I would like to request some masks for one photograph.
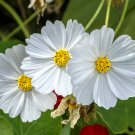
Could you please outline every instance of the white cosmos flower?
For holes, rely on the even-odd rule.
[[[33,84],[38,91],[42,93],[46,93],[46,94],[51,92],[54,90],[58,95],[62,95],[65,96],[71,94],[72,92],[71,78],[70,77],[67,73],[67,64],[68,62],[71,58],[70,50],[72,47],[77,45],[82,39],[85,35],[83,26],[76,21],[69,20],[66,27],[66,29],[64,25],[61,21],[57,21],[53,24],[49,21],[47,21],[46,26],[42,27],[41,34],[35,34],[31,35],[29,39],[26,39],[27,44],[26,51],[29,56],[23,60],[21,69],[25,70],[26,75],[27,75],[33,78],[32,80]]]
[[[32,86],[31,82],[31,78],[30,78],[24,74],[22,70],[20,69],[21,63],[22,60],[27,56],[25,52],[25,47],[22,45],[17,45],[19,46],[15,46],[11,49],[7,49],[5,53],[6,54],[0,54],[0,107],[5,113],[9,113],[10,117],[14,118],[20,114],[20,116],[23,122],[27,122],[26,121],[30,122],[39,118],[41,114],[41,112],[44,112],[48,110],[46,109],[53,109],[54,105],[56,102],[56,97],[53,93],[47,94],[49,95],[44,95],[36,92],[34,87]]]
[[[98,106],[102,106],[107,109],[116,105],[117,99],[125,100],[131,97],[135,96],[135,42],[129,36],[125,35],[123,35],[119,37],[114,41],[113,42],[114,36],[114,31],[110,28],[105,27],[107,26],[103,26],[100,30],[98,29],[93,31],[90,35],[87,40],[84,41],[79,45],[73,48],[71,51],[73,57],[69,63],[69,74],[71,75],[73,86],[73,93],[74,95],[77,99],[78,104],[88,105],[94,101]]]

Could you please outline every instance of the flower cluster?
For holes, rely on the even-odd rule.
[[[114,30],[105,26],[100,29],[96,29],[90,33],[85,32],[83,26],[75,20],[69,20],[66,26],[60,21],[55,21],[54,24],[49,21],[46,22],[46,26],[43,27],[40,34],[38,33],[33,34],[26,40],[27,46],[18,45],[6,50],[4,54],[0,54],[0,107],[4,112],[9,114],[12,117],[20,116],[23,122],[29,121],[30,122],[39,118],[41,114],[49,109],[53,109],[57,98],[53,91],[54,89],[56,94],[61,95],[65,97],[57,110],[52,113],[52,116],[57,117],[56,113],[59,115],[63,114],[67,108],[69,108],[70,116],[69,120],[62,121],[66,124],[70,121],[73,128],[80,115],[79,113],[82,106],[89,106],[94,102],[99,106],[108,109],[116,105],[117,99],[126,100],[130,97],[135,97],[135,88],[134,90],[135,82],[135,41],[131,39],[128,35],[123,35],[119,37],[114,41]],[[70,108],[67,97],[72,94],[76,99],[75,107]],[[64,107],[64,111],[60,109]]]

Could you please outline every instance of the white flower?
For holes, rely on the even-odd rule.
[[[53,109],[54,105],[56,102],[56,97],[53,93],[47,94],[49,95],[44,95],[36,92],[34,87],[32,86],[31,82],[31,78],[30,78],[24,74],[22,70],[20,69],[21,63],[22,60],[27,56],[25,52],[25,47],[22,45],[17,45],[19,46],[15,46],[11,49],[7,49],[5,53],[6,54],[0,54],[0,107],[5,113],[9,113],[10,117],[14,118],[20,114],[20,116],[23,122],[27,122],[26,121],[30,122],[39,118],[41,114],[41,110],[43,112],[47,111],[47,109]]]
[[[119,37],[113,42],[114,36],[114,31],[110,28],[106,28],[108,27],[104,26],[99,30],[94,30],[90,35],[87,40],[84,41],[79,45],[75,47],[71,50],[71,53],[73,57],[69,63],[69,75],[70,73],[72,79],[71,80],[73,84],[73,94],[77,99],[77,103],[79,104],[88,105],[92,103],[94,99],[94,101],[97,105],[102,106],[107,109],[116,105],[117,99],[118,98],[122,100],[125,100],[131,97],[135,96],[135,42],[129,36],[125,35],[123,35]]]
[[[23,60],[21,69],[25,70],[26,75],[27,75],[33,78],[32,80],[33,84],[38,91],[46,94],[52,92],[54,89],[58,95],[61,95],[65,96],[71,94],[72,92],[71,78],[70,77],[67,73],[67,64],[68,62],[71,58],[70,50],[71,48],[79,43],[83,37],[85,35],[83,26],[76,21],[69,20],[66,27],[66,29],[64,25],[61,21],[57,21],[53,24],[49,21],[47,21],[46,26],[42,27],[41,34],[34,34],[29,37],[31,38],[26,40],[26,41],[28,45],[26,48],[27,55],[31,55]]]

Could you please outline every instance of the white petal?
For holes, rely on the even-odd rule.
[[[94,101],[98,106],[103,107],[107,109],[111,108],[109,107],[114,107],[116,105],[117,99],[116,97],[112,92],[109,86],[106,76],[106,74],[99,74],[95,84],[93,95],[94,99]]]
[[[45,68],[49,65],[50,65],[54,64],[53,60],[49,58],[44,59],[40,59],[31,57],[26,57],[22,62],[22,64],[21,69],[24,70],[25,74],[31,77],[35,76],[36,74],[36,73]]]
[[[6,94],[5,96],[3,95],[0,102],[1,102],[0,108],[1,107],[5,113],[9,113],[10,117],[14,118],[15,117],[19,115],[22,110],[25,97],[25,93],[19,89],[15,88],[17,90],[13,90],[15,91],[11,93],[12,92],[8,93],[4,93]]]
[[[85,35],[84,30],[84,28],[81,23],[80,25],[77,21],[78,20],[71,21],[73,20],[69,20],[67,23],[66,30],[66,39],[65,48],[67,48],[69,50],[74,46],[78,44],[78,42],[82,40]]]
[[[105,27],[107,26],[103,26],[99,31],[98,29],[91,32],[90,35],[90,36],[89,40],[90,44],[95,48],[93,49],[96,55],[99,56],[106,56],[106,55],[112,44],[114,36],[114,31],[110,28]]]
[[[66,96],[71,94],[72,93],[72,89],[71,78],[67,73],[65,68],[60,68],[58,72],[57,70],[57,75],[55,81],[55,90],[58,95]]]
[[[39,110],[44,112],[48,109],[52,109],[51,110],[53,109],[55,104],[56,104],[57,99],[55,94],[54,93],[46,94],[42,94],[35,92],[35,91],[34,89],[32,93],[33,101]]]
[[[40,92],[41,93],[47,94],[53,91],[54,89],[54,81],[56,77],[57,69],[57,67],[52,65],[48,66],[39,72],[33,77],[32,82],[33,86],[35,86],[36,91]]]
[[[94,63],[86,62],[79,62],[75,63],[71,63],[70,62],[68,71],[71,76],[72,76],[71,80],[72,80],[73,85],[77,85],[83,81],[88,77],[89,77],[92,72],[95,71]]]
[[[28,45],[27,47],[26,45],[26,50],[27,54],[28,54],[33,57],[36,58],[48,58],[53,57],[55,50],[49,46],[47,44],[44,40],[44,37],[42,35],[38,34],[34,34],[30,36],[30,39],[26,39],[26,41]]]
[[[39,111],[33,101],[32,96],[32,95],[31,91],[28,92],[26,92],[24,105],[22,111],[20,115],[23,122],[28,122],[26,121],[31,122],[34,120],[37,120],[41,115],[40,109]]]
[[[17,82],[16,81],[8,80],[4,79],[6,80],[0,80],[0,97],[6,97],[4,98],[8,97],[13,94],[17,92],[18,90]]]
[[[77,84],[74,88],[73,86],[73,94],[77,99],[77,103],[79,104],[86,105],[90,105],[93,101],[93,90],[97,76],[98,75],[97,72],[92,72],[94,73],[90,73],[92,74],[88,77],[78,85]]]
[[[11,59],[9,59],[11,58],[3,54],[0,54],[0,69],[1,73],[0,71],[0,76],[3,76],[7,78],[8,79],[16,80],[17,77],[18,79],[18,75],[19,75],[21,71],[18,71],[18,69],[14,62],[13,61],[15,60]]]
[[[122,62],[112,62],[112,65],[113,69],[114,69],[119,72],[126,75],[126,76],[135,78],[135,58],[132,58],[132,59]]]
[[[100,36],[101,43],[100,41],[101,47],[101,56],[105,56],[108,52],[112,45],[112,44],[114,37],[114,33],[113,29],[109,28],[108,28],[105,26],[103,26],[100,31],[100,34],[101,38]]]
[[[97,58],[97,56],[95,52],[94,51],[95,48],[91,45],[88,39],[88,36],[87,36],[82,40],[84,41],[82,41],[76,46],[72,48],[70,52],[71,52],[71,55],[73,59],[72,58],[69,62],[73,60],[74,61],[78,61],[82,60],[85,61],[83,60],[91,61],[95,61]]]
[[[109,85],[111,89],[115,96],[122,100],[125,100],[129,98],[130,97],[134,97],[135,95],[135,91],[134,87],[135,81],[133,78],[130,78],[113,69],[111,70],[109,70],[107,74],[107,77]]]
[[[46,26],[43,27],[41,31],[42,35],[46,38],[45,39],[47,38],[48,42],[48,45],[52,46],[53,48],[57,50],[58,49],[60,49],[64,47],[65,41],[65,37],[66,39],[65,34],[65,27],[63,23],[62,22],[57,20],[57,22],[56,20],[54,24],[53,24],[49,21],[46,22]]]
[[[5,54],[13,59],[18,67],[20,67],[22,61],[27,55],[25,51],[25,46],[23,45],[16,45],[18,46],[13,46],[12,49],[6,49]]]
[[[135,41],[130,39],[132,38],[126,35],[121,35],[123,36],[118,37],[114,42],[112,45],[112,47],[108,53],[107,55],[112,62],[120,62],[129,60],[134,57],[135,59],[135,51],[134,53],[135,45]]]

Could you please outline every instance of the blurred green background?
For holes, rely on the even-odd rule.
[[[92,17],[100,4],[101,0],[56,0],[52,3],[48,5],[44,13],[44,16],[40,18],[38,25],[37,22],[37,14],[38,12],[28,8],[29,2],[28,0],[0,0],[0,52],[4,53],[5,49],[13,46],[19,43],[25,44],[25,38],[29,37],[29,35],[33,33],[40,32],[40,30],[45,24],[47,19],[53,22],[58,19],[63,21],[66,25],[67,19],[76,19],[85,26]],[[87,123],[82,123],[80,119],[74,130],[70,130],[69,125],[63,127],[60,123],[62,118],[54,119],[50,118],[50,110],[46,113],[42,113],[42,117],[38,120],[31,123],[22,123],[19,117],[12,119],[7,115],[0,111],[0,135],[78,135],[82,126],[94,123],[100,123],[106,126],[112,135],[116,134],[131,135],[135,135],[135,98],[132,98],[127,101],[119,101],[116,107],[112,109],[108,110],[101,108],[97,108],[97,119],[91,121]],[[121,27],[116,36],[116,37],[123,34],[128,34],[135,40],[135,0],[129,0],[127,11],[123,22]],[[115,3],[117,0],[113,0],[110,14],[109,27],[111,27],[115,30],[120,20],[123,11],[125,0],[120,0],[121,4]],[[107,4],[108,0],[105,0],[104,5],[98,16],[86,32],[90,32],[93,30],[101,27],[105,24],[105,20]]]

